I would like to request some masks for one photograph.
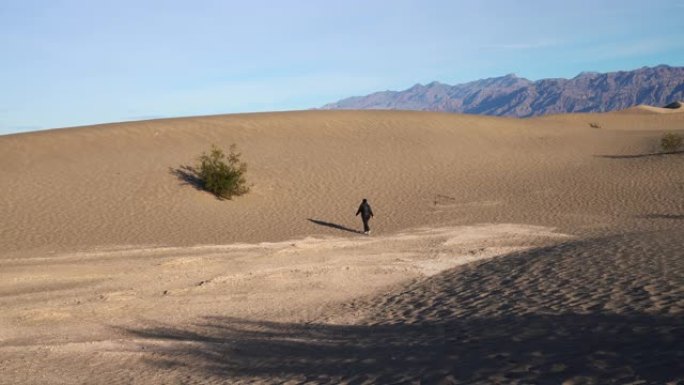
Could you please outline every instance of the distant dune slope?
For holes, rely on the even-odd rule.
[[[619,113],[562,115],[527,120],[422,112],[374,111],[313,111],[213,116],[100,125],[0,137],[0,218],[0,244],[5,255],[33,250],[49,251],[115,245],[185,245],[282,240],[313,234],[341,234],[339,229],[318,224],[309,219],[357,229],[360,221],[353,215],[361,198],[368,198],[376,214],[372,227],[379,234],[430,224],[456,225],[489,222],[516,222],[555,226],[575,232],[588,232],[632,222],[635,217],[684,215],[682,167],[683,155],[648,155],[658,151],[658,141],[663,132],[675,129],[684,134],[684,114],[629,111]],[[182,182],[170,170],[191,163],[212,144],[225,147],[236,142],[249,166],[247,177],[253,192],[232,201],[221,201]]]

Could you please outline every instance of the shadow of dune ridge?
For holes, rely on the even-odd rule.
[[[337,224],[320,220],[308,218],[307,220],[317,225],[323,226],[339,230],[355,233],[357,234],[361,234],[362,232]]]
[[[626,383],[662,384],[684,380],[684,324],[681,320],[684,313],[684,260],[680,251],[683,229],[674,228],[669,230],[622,234],[567,242],[520,252],[455,268],[372,299],[361,299],[342,306],[340,312],[364,310],[367,316],[353,325],[336,325],[330,321],[307,324],[261,321],[222,317],[206,317],[187,327],[172,327],[160,325],[124,330],[145,348],[147,365],[181,371],[190,378],[235,383],[279,383],[290,381],[317,383],[346,383],[501,384]]]

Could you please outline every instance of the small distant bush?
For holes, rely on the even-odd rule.
[[[593,123],[589,123],[589,125],[591,128],[600,129],[601,127],[598,123],[592,122]]]
[[[241,196],[249,191],[244,175],[247,170],[247,165],[239,159],[241,154],[237,152],[236,145],[232,144],[229,149],[229,153],[226,155],[223,150],[213,145],[209,153],[203,153],[198,159],[198,164],[193,170],[201,187],[205,190],[214,194],[219,198],[231,199],[234,196]]]
[[[665,133],[661,139],[661,147],[664,152],[674,152],[678,150],[682,145],[683,139],[681,135],[676,133],[670,133]]]

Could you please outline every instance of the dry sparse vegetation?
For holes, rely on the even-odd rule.
[[[220,198],[230,199],[234,196],[243,195],[249,191],[244,175],[247,169],[247,165],[239,159],[241,155],[237,150],[236,144],[231,144],[228,155],[214,144],[209,153],[203,153],[199,158],[199,163],[197,167],[197,175],[202,184],[203,188]]]
[[[677,133],[667,132],[669,133],[665,133],[661,139],[661,147],[664,152],[676,152],[682,145],[683,139],[681,135]]]
[[[237,150],[236,144],[234,144],[229,147],[228,155],[218,147],[213,144],[209,153],[204,152],[198,159],[196,166],[190,166],[186,165],[176,169],[170,169],[170,172],[186,183],[194,186],[198,189],[204,190],[210,192],[220,199],[230,199],[234,196],[239,196],[248,192],[249,188],[246,183],[245,175],[248,165],[240,160],[241,155]]]

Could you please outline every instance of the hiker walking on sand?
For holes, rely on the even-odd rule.
[[[364,230],[364,234],[370,235],[370,229],[368,225],[368,222],[374,215],[370,206],[367,201],[367,199],[363,199],[356,213],[357,217],[360,213],[363,222]]]

